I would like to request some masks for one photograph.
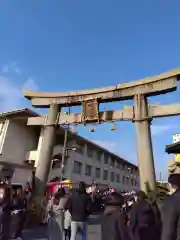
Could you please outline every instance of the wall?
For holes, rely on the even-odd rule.
[[[24,169],[16,168],[13,175],[12,179],[12,183],[20,183],[24,186],[25,186],[27,182],[31,182],[32,172],[30,169]]]
[[[24,165],[24,162],[26,157],[27,151],[29,151],[37,148],[37,138],[35,133],[31,128],[26,126],[26,123],[20,120],[10,120],[9,123],[4,142],[2,150],[2,154],[0,157],[0,162],[3,161],[16,164]]]
[[[87,154],[88,144],[83,144],[85,145],[81,148],[83,152],[82,154],[73,151],[69,151],[68,155],[69,155],[67,167],[64,170],[64,177],[71,179],[75,182],[78,181],[84,181],[88,184],[91,184],[94,179],[98,183],[100,183],[104,185],[108,185],[111,187],[113,187],[122,191],[138,190],[139,188],[139,181],[138,176],[134,173],[130,173],[128,167],[121,169],[117,167],[117,163],[113,168],[111,165],[111,157],[109,156],[108,155],[109,161],[108,165],[104,163],[104,153],[101,154],[101,158],[99,161],[97,157],[96,149],[93,149],[92,153],[92,157],[88,157]],[[82,166],[82,170],[81,174],[75,174],[73,171],[73,166],[75,161],[81,162]],[[130,182],[128,184],[123,182],[122,180],[123,176],[131,178],[133,175],[133,178],[137,180],[137,184],[136,187],[132,186]],[[85,168],[86,164],[92,166],[92,171],[91,176],[87,176],[85,173]],[[52,178],[60,175],[60,169],[58,168],[52,170],[51,175]],[[59,154],[57,153],[62,153],[62,147],[61,145],[57,145],[54,149],[54,155]],[[101,170],[101,177],[98,179],[96,179],[95,174],[95,168],[100,168]],[[103,172],[104,170],[108,170],[109,174],[108,175],[108,180],[103,180]],[[111,172],[114,172],[115,177],[115,181],[111,183]],[[119,174],[120,176],[120,182],[116,182],[116,175]],[[72,147],[70,142],[68,147]]]
[[[12,164],[13,168],[15,168],[12,179],[12,182],[21,183],[25,184],[24,183],[28,181],[31,175],[32,169],[25,163],[27,152],[27,151],[38,148],[37,147],[37,137],[34,131],[30,128],[26,126],[26,122],[25,121],[12,119],[13,120],[9,120],[9,122],[7,130],[2,147],[2,153],[0,156],[0,167],[1,167],[7,163]]]

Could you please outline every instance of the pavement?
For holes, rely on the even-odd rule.
[[[101,216],[94,215],[91,215],[88,222],[87,236],[87,240],[99,240],[101,239],[100,222]],[[47,229],[45,226],[40,226],[38,227],[37,227],[29,229],[25,229],[23,232],[23,236],[24,240],[48,240],[48,236]],[[76,239],[78,240],[81,238],[79,237]]]

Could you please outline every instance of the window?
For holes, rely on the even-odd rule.
[[[125,168],[125,165],[123,163],[122,165],[122,169],[124,172]]]
[[[101,152],[99,151],[97,151],[97,159],[100,163],[101,161]]]
[[[117,173],[116,178],[117,183],[121,182],[120,181],[120,175],[118,174]]]
[[[90,165],[86,165],[85,170],[85,175],[87,176],[91,176],[92,172],[92,167]]]
[[[93,154],[93,152],[92,148],[87,145],[87,156],[90,158],[92,158]]]
[[[111,166],[114,167],[115,165],[115,159],[112,158],[111,161]]]
[[[125,184],[125,176],[123,176],[123,184]]]
[[[126,177],[126,184],[129,184],[129,177]]]
[[[108,171],[106,170],[104,170],[103,175],[103,180],[108,180]]]
[[[136,186],[137,185],[137,181],[135,179],[134,181],[134,185]]]
[[[117,168],[120,169],[120,164],[117,160]]]
[[[52,169],[55,169],[63,167],[61,165],[61,161],[53,161],[52,165]]]
[[[100,168],[96,168],[95,173],[96,178],[100,178],[101,172]]]
[[[4,143],[6,134],[8,128],[9,120],[4,120],[6,121],[0,121],[0,155],[2,152],[3,147]]]
[[[134,183],[134,182],[132,178],[131,179],[131,184],[133,187]]]
[[[104,164],[108,164],[109,162],[109,158],[107,154],[104,154]]]
[[[114,172],[111,172],[111,182],[114,182]]]
[[[82,163],[81,163],[77,161],[74,162],[73,172],[76,174],[81,174],[82,168]]]
[[[76,152],[82,155],[84,152],[84,145],[80,144],[78,144],[76,148]]]

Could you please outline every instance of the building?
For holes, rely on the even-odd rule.
[[[166,146],[165,151],[169,154],[180,154],[180,141],[175,143],[167,145]]]
[[[84,181],[90,185],[95,180],[99,185],[114,187],[122,191],[139,190],[139,186],[138,167],[118,156],[78,135],[74,134],[70,131],[68,131],[67,142],[66,148],[68,153],[65,159],[63,173],[64,178],[72,179],[75,182]],[[42,148],[43,134],[44,129],[39,126],[35,127],[30,127],[26,125],[28,117],[34,116],[38,116],[38,114],[29,109],[21,109],[10,112],[5,112],[0,114],[0,165],[1,177],[7,175],[12,178],[12,182],[20,183],[24,183],[30,180],[33,171],[38,164],[39,154]],[[64,128],[60,127],[57,130],[55,143],[52,160],[52,165],[49,176],[50,179],[59,177],[61,173],[61,166],[64,138]],[[74,146],[76,147],[76,151],[72,151]]]

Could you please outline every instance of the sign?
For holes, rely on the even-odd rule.
[[[88,122],[95,122],[99,121],[99,105],[97,101],[97,99],[94,99],[90,100],[82,102],[82,112],[83,120],[85,123]]]
[[[173,137],[173,143],[175,143],[180,142],[180,134],[174,134]],[[180,162],[180,154],[175,154],[174,158],[175,162]]]

